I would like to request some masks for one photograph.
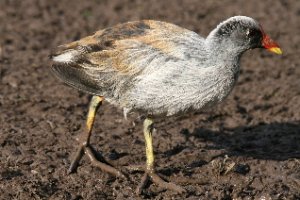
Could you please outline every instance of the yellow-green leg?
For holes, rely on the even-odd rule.
[[[149,178],[151,179],[153,183],[155,183],[159,186],[168,189],[181,193],[185,191],[182,187],[179,186],[169,182],[164,181],[164,180],[155,173],[154,166],[154,157],[152,141],[153,124],[153,120],[147,117],[144,121],[144,132],[146,151],[146,159],[147,157],[145,173],[143,177],[141,182],[136,191],[139,194],[141,194],[142,190],[146,185],[149,180]]]
[[[153,169],[154,163],[154,158],[153,147],[152,140],[153,124],[153,120],[149,118],[146,118],[144,121],[144,131],[143,129],[145,141],[146,157],[147,158],[146,163],[146,169],[149,170]]]
[[[86,122],[86,130],[82,133],[78,139],[80,145],[72,162],[69,169],[69,173],[71,173],[75,171],[78,166],[79,162],[85,153],[89,158],[93,166],[100,168],[101,170],[120,177],[124,177],[124,175],[119,171],[111,166],[101,162],[97,160],[92,151],[90,145],[90,138],[95,118],[96,113],[102,102],[104,98],[102,97],[97,96],[93,96],[90,103]]]

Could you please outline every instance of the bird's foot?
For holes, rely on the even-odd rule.
[[[160,176],[156,174],[156,173],[152,166],[150,169],[146,168],[145,172],[142,178],[141,182],[137,188],[136,191],[136,192],[139,196],[142,192],[142,191],[146,186],[149,180],[151,179],[152,182],[156,184],[160,187],[170,190],[174,191],[181,194],[181,193],[185,192],[185,189],[183,188],[182,187],[170,182],[167,182],[160,177]]]
[[[86,154],[89,158],[91,162],[92,166],[94,166],[101,169],[102,171],[107,172],[117,177],[119,177],[125,179],[125,178],[124,174],[115,168],[109,165],[104,163],[97,160],[90,146],[88,145],[83,145],[85,144],[81,145],[76,153],[75,157],[72,162],[69,168],[68,172],[71,173],[72,173],[77,169],[78,165],[84,154]]]

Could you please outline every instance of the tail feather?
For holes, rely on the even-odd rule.
[[[55,63],[52,65],[52,69],[55,75],[64,82],[69,85],[82,91],[92,94],[96,94],[98,95],[101,90],[95,80],[91,79],[85,72],[84,69],[78,66],[71,66],[72,64]]]

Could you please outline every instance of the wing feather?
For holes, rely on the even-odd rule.
[[[169,23],[149,20],[130,22],[117,25],[113,27],[98,31],[93,35],[71,43],[60,46],[53,52],[51,56],[54,61],[52,68],[63,81],[72,86],[90,93],[100,95],[107,95],[113,91],[123,87],[128,87],[131,80],[145,69],[151,62],[158,62],[162,65],[169,60],[183,59],[185,55],[184,49],[192,43],[195,42],[193,38],[200,39],[196,33]]]

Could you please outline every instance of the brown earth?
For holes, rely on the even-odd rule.
[[[219,1],[181,0],[172,1],[112,0],[67,1],[62,0],[0,0],[0,7],[0,109],[0,199],[140,199],[300,199],[300,71],[299,67],[300,43],[300,0],[281,1],[267,0],[238,1],[232,0]],[[88,159],[84,158],[76,173],[68,175],[67,171],[71,159],[77,148],[76,136],[83,131],[89,96],[64,85],[54,77],[50,70],[50,62],[48,56],[52,48],[90,34],[97,30],[122,22],[143,19],[153,19],[171,22],[195,31],[205,36],[222,20],[235,15],[245,15],[253,17],[262,23],[265,29],[281,46],[284,52],[282,57],[263,50],[254,50],[245,54],[242,60],[242,69],[238,83],[229,98],[223,103],[211,109],[180,117],[162,120],[156,124],[157,131],[154,135],[154,142],[158,172],[185,188],[187,192],[181,195],[150,185],[139,198],[133,193],[141,178],[142,173],[128,173],[125,166],[145,163],[144,142],[140,121],[135,128],[130,120],[124,121],[121,110],[106,104],[99,110],[91,142],[97,154],[116,164],[118,168],[129,174],[129,180],[117,179],[91,166]]]

